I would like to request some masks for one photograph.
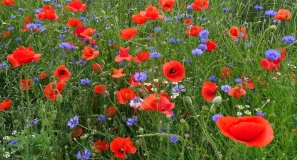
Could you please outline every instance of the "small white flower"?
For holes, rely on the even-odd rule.
[[[257,111],[255,112],[261,112],[263,111],[259,108],[254,109]]]
[[[8,152],[4,152],[3,157],[5,158],[9,158],[10,157],[10,153]]]
[[[178,84],[178,82],[172,82],[172,84]]]
[[[250,108],[250,106],[249,105],[245,105],[246,108]]]
[[[3,140],[10,140],[10,136],[5,136],[4,135]]]
[[[12,132],[12,135],[16,135],[17,133],[16,129],[15,131],[14,129]]]
[[[156,92],[157,90],[157,88],[151,88],[152,91]]]
[[[237,108],[241,110],[242,109],[244,109],[244,106],[242,105],[236,105]]]
[[[157,79],[152,80],[155,82],[156,82],[160,81]]]
[[[174,94],[170,97],[174,99],[180,95],[177,93],[172,93]]]
[[[242,116],[242,112],[237,112],[238,117],[241,117]]]
[[[244,113],[248,115],[251,115],[251,112],[248,110],[247,109]]]

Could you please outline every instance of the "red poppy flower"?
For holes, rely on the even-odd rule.
[[[223,73],[220,74],[221,78],[228,78],[231,73],[231,71],[229,67],[226,67],[222,68],[221,72]]]
[[[117,69],[113,68],[111,69],[113,69],[113,73],[112,78],[119,78],[124,76],[127,75],[122,73],[124,69],[124,68]]]
[[[192,26],[192,27],[186,30],[186,34],[190,36],[198,36],[199,33],[203,30],[204,30],[204,27],[198,26]]]
[[[116,56],[114,60],[116,61],[114,62],[122,62],[124,60],[131,61],[133,60],[133,56],[132,56],[128,53],[129,49],[129,47],[125,48],[121,47],[119,49],[120,54],[119,52],[119,55]]]
[[[104,94],[105,92],[106,90],[107,92],[107,87],[104,85],[98,84],[100,85],[96,85],[94,88],[94,92],[98,94]]]
[[[274,63],[273,61],[266,59],[262,59],[260,62],[261,65],[264,70],[279,70],[280,68],[279,63]],[[280,62],[279,60],[278,62]]]
[[[2,5],[9,6],[13,6],[15,4],[15,0],[2,0]]]
[[[81,37],[86,38],[90,38],[95,34],[96,30],[97,29],[89,28],[85,28],[80,34]]]
[[[57,14],[55,14],[55,11],[53,7],[49,5],[42,7],[42,12],[37,13],[36,16],[38,19],[43,20],[45,19],[50,20],[55,20],[53,19],[59,20],[59,18]]]
[[[192,8],[197,11],[201,11],[207,9],[209,6],[209,2],[206,0],[194,0],[194,3],[192,3]]]
[[[141,102],[141,107],[140,105],[139,109],[144,110],[154,110],[167,115],[172,116],[173,116],[172,112],[171,111],[175,106],[175,104],[170,102],[167,96],[162,94],[150,94],[145,98],[143,102]]]
[[[115,138],[114,138],[110,144],[110,150],[113,152],[115,157],[124,159],[126,157],[126,153],[133,154],[137,151],[137,148],[135,148],[133,143],[128,136],[128,138],[117,137]]]
[[[98,140],[95,142],[94,143],[95,152],[98,153],[101,151],[107,150],[108,148],[108,143],[100,140]]]
[[[93,48],[89,47],[90,46],[85,46],[84,50],[82,50],[83,54],[81,58],[86,60],[90,60],[95,58],[99,55],[99,51],[94,51]]]
[[[240,97],[246,94],[246,93],[245,89],[241,88],[238,87],[238,86],[234,86],[236,87],[231,88],[229,92],[228,93],[229,96],[234,96],[239,99]]]
[[[247,146],[250,147],[254,146],[257,147],[262,147],[267,145],[272,141],[274,137],[274,133],[272,128],[269,122],[262,117],[260,116],[246,116],[238,118],[228,116],[224,117],[219,117],[216,123],[220,130],[221,130],[222,134],[238,142],[243,143]]]
[[[12,102],[12,100],[10,99],[6,100],[3,100],[0,104],[0,111],[3,111],[8,109],[8,107],[9,109]]]
[[[242,88],[244,89],[249,88],[250,89],[254,89],[254,84],[252,83],[253,79],[251,77],[247,82],[244,75],[244,74],[242,74]]]
[[[31,89],[31,85],[32,79],[27,79],[29,80],[23,79],[22,78],[21,83],[20,89],[23,90],[27,90]]]
[[[217,42],[213,40],[208,40],[206,43],[208,53],[209,52],[210,52],[214,50],[215,50],[216,46],[217,46]]]
[[[24,19],[25,23],[27,24],[32,22],[32,18],[30,16],[26,16]]]
[[[246,32],[246,28],[239,28],[235,26],[231,27],[233,28],[230,28],[229,32],[230,36],[234,39],[242,37],[240,38],[244,39],[248,37],[248,34]]]
[[[130,39],[134,37],[137,33],[137,29],[133,28],[127,28],[122,30],[120,35],[119,38],[126,39]]]
[[[138,54],[134,59],[134,60],[136,63],[140,63],[149,59],[150,57],[149,52],[145,51],[142,51],[138,53]]]
[[[38,76],[39,79],[42,80],[50,76],[51,75],[46,72],[47,71],[42,71]]]
[[[101,71],[103,67],[102,64],[94,63],[93,66],[93,71]]]
[[[117,100],[120,104],[124,104],[128,101],[131,101],[136,95],[137,97],[137,95],[134,90],[133,90],[129,88],[125,88],[121,89],[122,90],[116,92],[116,96]]]
[[[13,51],[13,54],[9,54],[8,53],[7,58],[13,66],[15,68],[23,64],[30,63],[30,62],[34,62],[38,61],[41,56],[41,54],[36,54],[33,50],[31,46],[30,46],[27,48],[23,46],[20,46],[20,47]]]
[[[69,27],[69,26],[72,27],[81,27],[82,25],[82,21],[79,20],[75,18],[70,18],[67,23],[66,26]]]
[[[70,130],[72,139],[76,138],[81,136],[83,131],[81,127],[77,127],[79,128],[71,129]]]
[[[5,39],[9,37],[10,35],[10,31],[5,31],[1,34],[0,34],[2,39]]]
[[[44,89],[44,93],[46,97],[46,98],[50,99],[54,101],[56,101],[57,97],[57,96],[61,95],[60,92],[62,92],[63,87],[67,86],[66,85],[65,81],[60,81],[62,82],[55,82],[53,85],[53,82],[51,82],[47,85],[46,86]]]
[[[67,10],[72,10],[74,12],[83,12],[85,11],[87,6],[85,5],[87,4],[82,4],[82,2],[77,0],[71,2],[68,4],[69,5],[64,8]]]
[[[107,115],[112,116],[114,115],[116,111],[116,107],[111,106],[111,108],[110,106],[107,110]]]
[[[130,79],[128,83],[131,85],[129,86],[135,86],[136,87],[140,86],[141,83],[134,78],[135,73],[134,75],[133,73],[130,77]]]
[[[175,60],[171,60],[170,62],[165,62],[167,63],[163,64],[163,73],[165,77],[169,80],[173,82],[178,82],[182,80],[185,76],[185,69],[183,65],[179,62]]]
[[[216,92],[217,88],[216,84],[211,82],[205,82],[202,87],[202,89],[201,93],[203,98],[208,102],[209,102],[214,99],[215,95],[216,97]]]
[[[139,13],[135,15],[132,15],[132,19],[135,24],[144,24],[146,22],[147,18]]]
[[[54,76],[59,77],[57,78],[61,81],[67,81],[71,76],[71,72],[67,69],[65,65],[62,65],[58,67],[54,72]]]
[[[82,26],[80,27],[76,27],[74,31],[73,30],[73,35],[77,36],[81,38],[87,38],[81,35],[81,34],[87,27]]]
[[[282,21],[289,20],[292,18],[292,15],[290,11],[286,9],[280,9],[276,15],[275,14],[274,18]]]
[[[173,10],[173,8],[175,4],[175,0],[159,0],[159,5],[162,6],[162,11],[164,12],[169,10],[171,13]]]
[[[141,11],[140,14],[145,17],[151,20],[162,19],[165,17],[161,15],[159,15],[159,13],[156,7],[152,6],[148,6],[145,11]]]
[[[190,25],[192,22],[193,21],[189,18],[188,18],[183,22],[187,25]]]

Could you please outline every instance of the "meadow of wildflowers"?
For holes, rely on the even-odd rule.
[[[207,159],[294,159],[297,154],[297,102],[296,93],[297,51],[296,40],[297,2],[292,0],[221,1],[217,0],[139,0],[135,1],[129,0],[1,0],[0,11],[0,119],[0,159],[81,159],[178,159],[182,160]]]

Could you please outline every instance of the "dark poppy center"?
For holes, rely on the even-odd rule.
[[[119,153],[124,154],[124,149],[122,148],[121,147],[118,151]]]
[[[176,73],[176,70],[172,68],[170,68],[169,73],[170,74]]]
[[[61,74],[59,75],[62,75],[66,72],[63,70],[62,69],[59,73]]]

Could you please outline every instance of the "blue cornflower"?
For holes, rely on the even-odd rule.
[[[62,30],[61,28],[61,32],[65,33],[69,31],[67,28],[63,28]]]
[[[7,68],[7,64],[4,62],[3,61],[1,65],[0,63],[0,70],[1,68],[6,69]]]
[[[227,8],[222,8],[222,10],[225,14],[229,9]]]
[[[78,125],[79,121],[79,117],[78,116],[74,116],[72,119],[71,117],[67,124],[70,128],[71,129]]]
[[[263,6],[259,5],[255,5],[254,8],[257,10],[263,10]]]
[[[16,15],[11,15],[10,17],[11,19],[15,19],[16,17]]]
[[[108,40],[108,44],[111,45],[115,43],[115,41],[111,39],[112,40]]]
[[[136,72],[134,75],[135,80],[139,82],[142,82],[146,80],[147,78],[147,74],[144,72]]]
[[[87,78],[83,79],[80,80],[81,85],[85,85],[84,86],[89,84],[90,82],[91,81]]]
[[[40,119],[36,118],[32,120],[28,120],[27,123],[27,127],[34,125],[35,125],[40,121],[38,120]]]
[[[37,14],[41,12],[43,12],[42,8],[39,8],[35,10],[35,14]]]
[[[39,80],[39,78],[38,77],[34,77],[33,80],[36,84]]]
[[[179,38],[175,39],[176,41],[176,43],[181,43],[183,41]]]
[[[286,36],[282,38],[282,42],[290,44],[294,42],[296,41],[294,40],[296,40],[294,36]]]
[[[191,14],[186,13],[186,18],[192,18],[194,16]]]
[[[156,50],[154,46],[153,48],[151,45],[150,50],[151,51],[155,51]]]
[[[171,38],[170,37],[169,42],[173,44],[174,43],[176,42],[175,38]]]
[[[127,64],[126,63],[125,61],[121,61],[120,64],[121,67],[123,67]]]
[[[206,38],[207,39],[209,35],[209,31],[207,30],[202,30],[202,31],[198,33],[200,34],[198,34],[201,39]]]
[[[227,93],[231,90],[232,87],[229,85],[222,85],[221,88],[221,90]]]
[[[280,55],[279,51],[271,49],[267,50],[265,53],[265,57],[270,60],[276,60],[280,58],[281,54]]]
[[[242,79],[240,78],[235,78],[234,81],[236,83],[242,83]]]
[[[156,27],[155,29],[154,27],[154,32],[161,32],[162,30],[162,28],[160,27]]]
[[[179,135],[175,134],[173,136],[172,134],[169,138],[169,139],[171,143],[175,143],[179,141],[180,137],[179,139]]]
[[[25,10],[22,8],[18,8],[18,11],[23,12]]]
[[[141,97],[135,96],[129,103],[130,106],[134,108],[137,108],[141,106],[141,102],[143,102],[143,99],[139,98]]]
[[[260,116],[264,118],[265,117],[265,113],[261,112],[256,112],[256,115],[259,116]]]
[[[18,37],[14,39],[16,40],[14,41],[20,42],[22,40],[20,39],[22,38]]]
[[[203,51],[207,50],[207,46],[204,44],[199,44],[198,47],[200,49]]]
[[[218,118],[223,117],[223,115],[219,113],[220,114],[216,114],[212,116],[212,120],[215,122],[217,122]]]
[[[277,11],[273,10],[267,10],[266,12],[265,10],[265,15],[270,17],[274,17],[277,13]]]
[[[203,51],[201,49],[197,48],[193,50],[192,49],[192,54],[196,56],[199,56],[203,54]]]
[[[156,59],[160,57],[162,55],[158,52],[150,52],[150,58],[152,58]]]
[[[202,44],[206,44],[207,40],[207,38],[201,38],[200,41]]]
[[[188,5],[186,8],[189,10],[193,10],[193,9],[192,5]]]
[[[59,35],[60,39],[63,39],[67,36],[65,34],[61,34]]]
[[[50,2],[52,0],[44,0],[44,2]]]
[[[9,144],[9,145],[13,145],[18,143],[18,141],[16,140],[12,140]]]
[[[10,31],[14,30],[14,27],[10,26],[12,27],[8,27],[7,30]]]
[[[105,115],[102,115],[98,116],[97,120],[100,122],[104,122],[106,120],[106,116]]]
[[[127,126],[131,126],[135,123],[138,122],[138,118],[136,115],[135,117],[129,118],[127,119],[126,124]]]
[[[186,89],[183,85],[177,84],[172,88],[172,93],[176,93],[180,94],[181,92],[185,92],[186,90]]]
[[[86,149],[82,150],[81,149],[78,153],[77,151],[76,157],[81,160],[86,160],[90,158],[92,154],[90,150]]]
[[[208,80],[209,80],[214,83],[218,80],[217,79],[216,76],[213,75],[209,77]]]
[[[166,18],[166,16],[163,20],[166,22],[170,22],[171,20],[171,18]]]

